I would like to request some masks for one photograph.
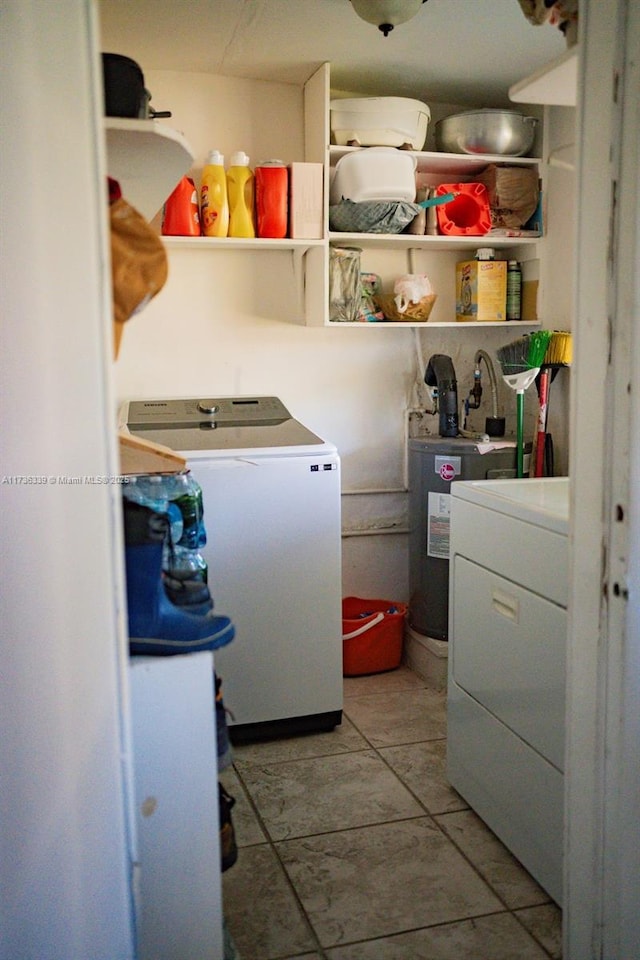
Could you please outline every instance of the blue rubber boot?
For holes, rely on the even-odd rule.
[[[183,571],[163,570],[163,582],[166,594],[171,602],[176,606],[181,608],[188,613],[200,615],[209,613],[214,607],[213,599],[206,584],[199,580],[187,579],[180,575]]]
[[[169,532],[169,521],[166,515],[157,513],[149,508],[125,499],[123,503],[125,535],[125,559],[127,588],[130,654],[171,655],[218,649],[232,641],[235,630],[229,617],[212,614],[212,610],[204,614],[191,614],[174,605],[167,596],[162,577],[163,546]]]

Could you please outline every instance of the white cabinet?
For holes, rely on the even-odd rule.
[[[130,678],[135,800],[139,867],[138,947],[140,960],[221,960],[223,953],[221,882],[213,660],[211,652],[165,657],[133,657],[130,661]]]
[[[557,902],[562,900],[563,788],[565,714],[565,657],[567,622],[568,558],[567,525],[568,480],[560,478],[544,480],[459,482],[452,485],[448,708],[448,777],[454,787]]]

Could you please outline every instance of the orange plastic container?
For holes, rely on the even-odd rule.
[[[343,630],[343,675],[348,677],[382,672],[395,669],[400,665],[402,654],[404,625],[407,609],[407,604],[381,599],[365,599],[357,597],[345,597],[342,602]]]
[[[281,161],[265,161],[255,168],[255,193],[257,232],[258,237],[283,239],[287,236],[288,220],[288,169]]]
[[[451,193],[459,194],[454,200],[436,207],[439,230],[441,234],[451,236],[478,236],[486,234],[491,229],[491,214],[488,193],[484,185],[479,183],[459,183],[455,184],[441,184],[435,189],[436,197]]]
[[[162,226],[162,235],[169,236],[201,236],[201,229],[197,191],[194,182],[191,178],[184,176],[166,201],[164,208]]]

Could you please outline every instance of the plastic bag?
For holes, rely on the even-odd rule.
[[[110,179],[110,228],[115,358],[117,358],[124,324],[131,316],[142,309],[164,286],[168,273],[168,264],[166,252],[160,238],[156,235],[147,222],[120,194],[120,189],[116,182]]]
[[[519,228],[527,222],[536,210],[539,196],[539,183],[537,171],[530,167],[506,166],[498,166],[491,164],[480,174],[475,175],[478,182],[483,183],[488,193],[492,227]]]

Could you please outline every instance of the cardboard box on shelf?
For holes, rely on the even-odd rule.
[[[456,321],[461,322],[497,322],[506,320],[506,284],[507,260],[473,260],[460,262],[456,266]]]
[[[323,178],[324,174],[323,163],[314,163],[294,162],[289,165],[289,236],[293,239],[323,239]]]
[[[539,260],[536,259],[521,262],[522,272],[522,287],[521,320],[528,322],[538,322],[538,310]]]

